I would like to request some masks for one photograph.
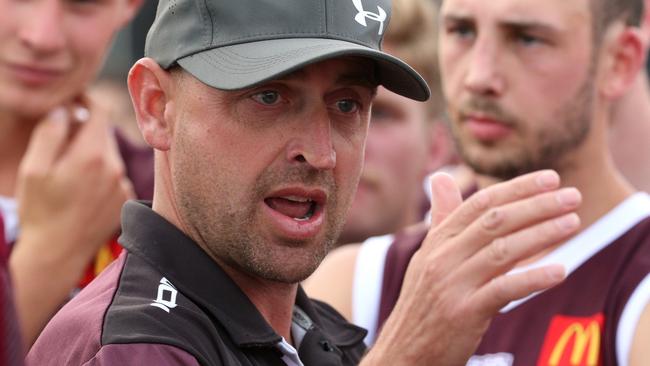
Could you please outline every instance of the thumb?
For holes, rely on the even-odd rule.
[[[453,177],[446,173],[436,173],[431,176],[430,181],[432,194],[431,203],[431,213],[432,227],[439,225],[442,221],[462,203],[462,195],[459,188],[453,178]]]

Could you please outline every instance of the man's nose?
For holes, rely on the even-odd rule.
[[[41,0],[32,2],[27,16],[21,20],[21,25],[18,32],[19,39],[32,50],[39,53],[49,53],[57,51],[63,47],[65,43],[64,26],[63,22],[64,11],[63,6],[65,6],[64,2],[57,0]]]
[[[296,122],[300,124],[296,131],[296,135],[289,142],[287,148],[287,159],[292,162],[306,163],[318,170],[324,170],[333,169],[336,165],[336,152],[334,148],[332,137],[332,127],[330,118],[326,110],[319,110],[310,113],[307,120]]]
[[[502,65],[499,47],[497,41],[485,37],[478,37],[469,54],[468,67],[465,77],[465,87],[473,93],[485,95],[500,95],[503,91],[505,87],[505,81],[501,72]]]

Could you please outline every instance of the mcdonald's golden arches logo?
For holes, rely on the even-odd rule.
[[[597,314],[590,317],[571,317],[558,315],[553,318],[547,332],[543,346],[537,366],[598,366],[602,365],[601,353],[600,349],[604,322],[604,318],[602,314]]]

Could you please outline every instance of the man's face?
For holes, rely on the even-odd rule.
[[[401,96],[380,87],[373,104],[365,153],[365,160],[358,190],[356,194],[340,239],[342,243],[359,242],[369,237],[394,232],[411,223],[418,221],[424,202],[423,180],[427,172],[429,160],[429,146],[431,139],[430,121],[427,111],[427,105]]]
[[[440,36],[440,56],[444,90],[452,123],[452,131],[465,161],[477,172],[505,179],[539,168],[560,168],[572,158],[570,152],[580,146],[589,133],[594,94],[593,82],[594,64],[589,0],[568,1],[564,0],[444,0]]]
[[[177,208],[182,224],[193,238],[219,263],[239,272],[268,280],[289,283],[301,281],[313,272],[338,236],[358,181],[363,159],[363,150],[374,89],[372,64],[363,60],[346,58],[330,60],[306,67],[288,76],[251,89],[227,93],[208,87],[187,74],[180,77],[178,98],[175,102],[173,142],[170,151],[171,176]]]
[[[0,110],[7,111],[25,117],[37,117],[45,113],[54,106],[73,97],[90,82],[100,67],[112,36],[127,18],[127,12],[133,6],[128,0],[96,0],[86,1],[64,0],[0,0]]]

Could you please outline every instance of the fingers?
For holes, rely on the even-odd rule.
[[[108,128],[107,115],[97,108],[88,100],[81,96],[66,106],[59,109],[64,116],[63,122],[68,128],[46,132],[51,119],[62,118],[58,113],[51,116],[34,132],[32,143],[22,163],[28,168],[27,173],[21,171],[16,188],[23,229],[30,225],[40,232],[47,231],[54,236],[68,224],[78,226],[79,220],[88,220],[88,226],[73,230],[70,235],[76,234],[80,242],[103,242],[119,225],[119,212],[124,201],[134,196],[132,186],[125,175],[125,169],[116,144],[114,136]],[[52,216],[57,216],[59,225],[53,226],[49,224]],[[35,170],[40,171],[37,175],[28,173]]]
[[[474,296],[474,303],[479,305],[475,310],[483,317],[490,318],[510,302],[525,297],[529,295],[552,287],[562,282],[565,277],[565,270],[563,266],[559,265],[550,265],[515,274],[505,275],[496,278],[477,291]]]
[[[74,114],[78,118],[85,119],[85,123],[76,123],[77,131],[72,137],[69,147],[61,157],[60,167],[63,174],[77,174],[81,171],[86,170],[103,171],[117,185],[124,175],[126,170],[114,137],[111,131],[107,120],[109,113],[97,104],[84,97],[78,97],[78,103],[84,103],[81,107],[71,107],[78,112]]]
[[[557,191],[548,192],[500,206],[491,208],[478,218],[461,233],[455,239],[462,244],[451,247],[448,259],[451,263],[457,263],[470,257],[487,245],[496,240],[489,248],[493,253],[501,253],[501,249],[493,249],[498,246],[500,248],[511,242],[513,237],[518,239],[526,237],[540,245],[565,237],[569,232],[562,231],[551,225],[536,226],[542,222],[566,214],[576,209],[580,204],[582,199],[580,193],[574,188],[564,188]],[[547,236],[525,236],[530,233],[541,234],[545,229]],[[526,230],[522,233],[513,236],[518,230]],[[572,227],[571,232],[576,229]]]
[[[549,170],[545,170],[524,175],[509,181],[496,184],[492,186],[479,191],[467,200],[454,212],[450,215],[448,220],[439,229],[441,232],[437,235],[440,237],[451,237],[461,232],[483,214],[492,207],[496,207],[541,193],[550,191],[558,188],[560,184],[560,178],[556,172]]]
[[[70,141],[70,146],[61,158],[62,162],[63,161],[77,157],[89,156],[88,152],[101,151],[105,151],[109,146],[109,129],[106,114],[97,106],[86,99],[83,99],[84,105],[78,104],[70,107],[74,112],[75,118],[86,118],[85,122],[75,124],[76,130]]]
[[[558,218],[554,218],[497,239],[483,249],[473,257],[469,259],[458,273],[459,276],[465,276],[469,279],[466,284],[472,288],[476,288],[488,282],[493,278],[510,270],[519,262],[536,254],[566,239],[577,231],[580,226],[580,218],[574,213],[569,213]]]
[[[36,127],[32,134],[26,153],[21,162],[21,170],[28,176],[35,174],[45,174],[55,162],[65,147],[70,124],[69,116],[65,108],[60,107],[54,110],[40,123]]]
[[[449,175],[445,173],[437,173],[432,176],[430,181],[432,193],[431,204],[431,212],[432,226],[436,226],[442,222],[452,212],[462,203],[462,195],[453,178]]]

